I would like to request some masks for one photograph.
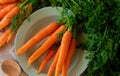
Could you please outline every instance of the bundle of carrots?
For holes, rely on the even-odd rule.
[[[32,7],[29,3],[27,4],[28,1],[26,0],[23,2],[22,2],[19,0],[0,0],[0,31],[4,29],[6,29],[3,33],[2,37],[1,35],[0,38],[0,46],[1,48],[4,44],[5,46],[5,43],[9,42],[15,35],[17,31],[16,30],[18,29],[16,29],[13,31],[12,32],[10,27],[12,26],[10,26],[12,22],[12,20],[15,16],[20,15],[20,13],[24,8],[24,10],[29,9],[32,13]],[[26,18],[26,14],[29,14],[27,13],[22,13],[23,17],[24,20]],[[21,19],[15,19],[18,20],[18,25],[20,21],[20,20]]]
[[[71,27],[73,26],[68,27],[65,25],[59,24],[56,22],[51,22],[49,25],[41,30],[30,39],[22,46],[16,51],[16,55],[19,55],[24,53],[34,45],[35,45],[48,36],[49,36],[42,44],[29,58],[28,61],[28,66],[30,66],[33,62],[44,54],[48,51],[48,52],[40,65],[39,70],[38,68],[38,73],[42,72],[45,67],[49,61],[53,58],[53,60],[49,67],[48,72],[48,76],[52,76],[53,72],[55,72],[55,76],[59,76],[61,72],[62,76],[67,76],[67,74],[69,67],[71,59],[76,47],[76,38],[73,34],[72,28]]]

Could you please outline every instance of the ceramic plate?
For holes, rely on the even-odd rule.
[[[27,41],[35,34],[40,30],[49,24],[50,22],[55,21],[60,18],[60,16],[59,11],[63,10],[59,7],[58,9],[50,7],[46,7],[41,9],[40,9],[36,11],[30,15],[30,21],[26,20],[23,23],[19,29],[16,36],[15,41],[15,51],[17,50]],[[48,63],[46,67],[43,71],[42,73],[38,74],[37,71],[39,66],[42,61],[42,59],[44,56],[44,55],[42,56],[33,63],[30,68],[27,68],[27,61],[30,56],[35,50],[36,49],[37,49],[44,40],[41,41],[41,42],[34,46],[26,52],[18,56],[16,56],[17,59],[23,70],[30,76],[47,76],[47,71],[51,62],[52,62],[52,60]],[[68,73],[68,76],[78,76],[86,69],[88,61],[87,63],[87,60],[85,58],[86,54],[84,50],[76,49],[71,62]]]

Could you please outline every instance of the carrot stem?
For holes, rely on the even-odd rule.
[[[29,0],[25,0],[23,3],[19,4],[18,3],[19,8],[25,7],[24,6],[28,1]]]

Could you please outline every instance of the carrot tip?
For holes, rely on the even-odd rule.
[[[7,45],[11,46],[10,45],[10,42],[8,41],[7,40]]]
[[[22,54],[19,50],[18,52],[17,50],[16,55],[18,55]]]
[[[19,52],[18,51],[14,54],[19,55]]]
[[[42,72],[40,70],[36,72],[38,73],[38,74]]]
[[[30,67],[30,65],[28,65],[27,68],[28,70]]]
[[[8,40],[7,41],[8,46],[10,44]]]
[[[28,69],[29,69],[31,64],[28,63],[27,68]]]
[[[30,59],[28,61],[28,67],[30,67],[31,63],[32,63]]]
[[[43,72],[42,71],[42,70],[38,70],[37,73]]]

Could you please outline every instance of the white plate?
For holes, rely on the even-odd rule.
[[[41,29],[50,23],[50,22],[55,21],[60,18],[60,16],[58,12],[59,11],[55,9],[57,8],[47,7],[46,7],[41,9],[40,9],[36,11],[30,15],[30,20],[32,21],[25,20],[22,25],[19,29],[16,36],[15,41],[15,51],[19,49],[17,48],[19,48],[28,40]],[[27,67],[27,62],[28,58],[33,52],[41,43],[40,41],[40,43],[34,46],[29,50],[23,54],[22,54],[18,56],[16,56],[17,59],[23,70],[30,76],[47,76],[47,71],[52,60],[50,61],[42,73],[38,74],[37,73],[38,68],[41,62],[43,57],[41,57],[33,63],[29,69]],[[86,69],[88,61],[85,58],[86,54],[85,51],[78,49],[77,48],[72,59],[68,73],[68,76],[78,76]],[[61,8],[58,9],[61,10]]]

